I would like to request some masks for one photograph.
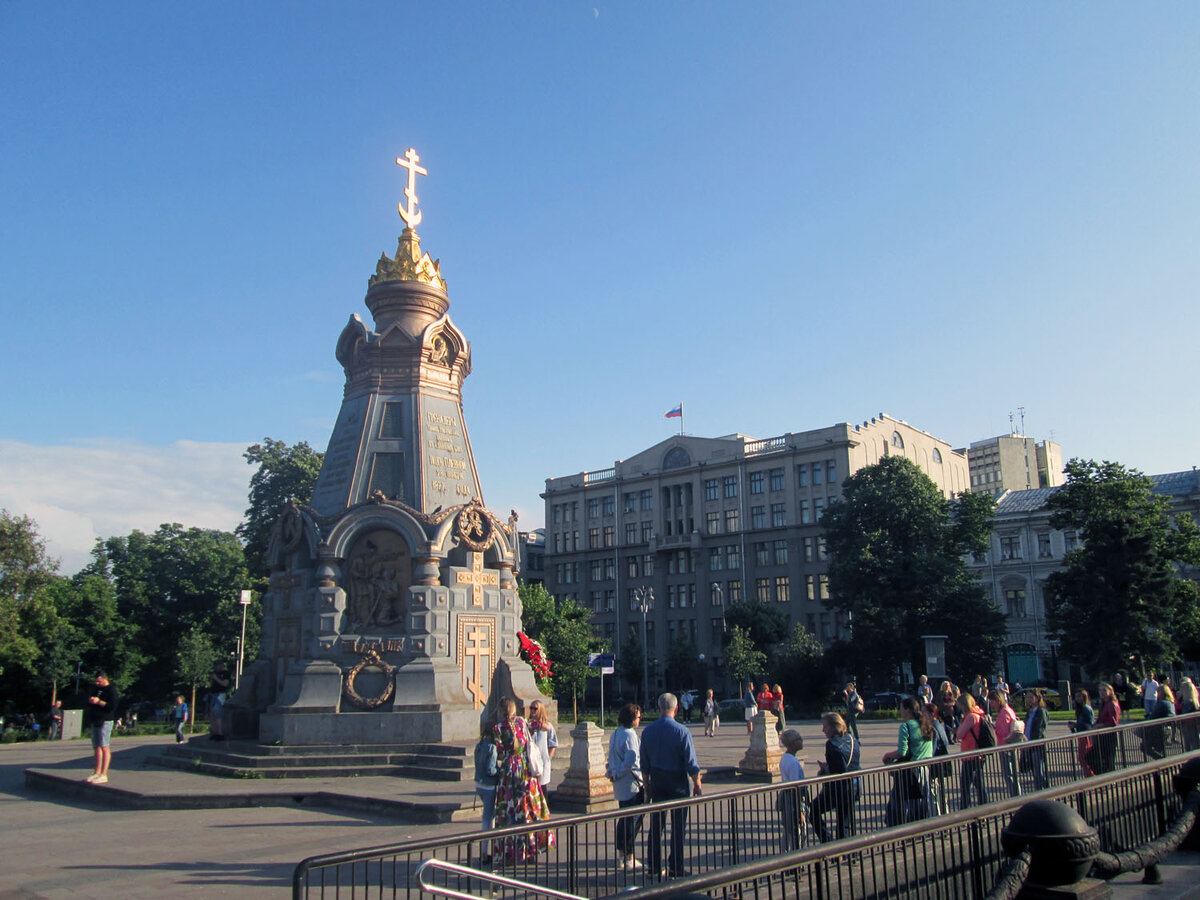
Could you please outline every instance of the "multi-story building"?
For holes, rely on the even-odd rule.
[[[978,493],[987,492],[997,498],[1006,491],[1022,491],[1063,485],[1063,465],[1061,447],[1052,441],[1038,441],[1020,434],[1009,434],[971,443],[967,454],[970,468],[971,490]]]
[[[882,414],[859,425],[844,424],[760,440],[737,434],[716,438],[675,436],[605,469],[546,480],[546,587],[558,597],[570,596],[593,612],[593,629],[618,653],[627,633],[645,631],[649,658],[659,661],[651,689],[660,689],[668,644],[689,640],[714,668],[712,682],[719,685],[723,675],[724,607],[748,597],[782,605],[793,622],[804,623],[824,644],[835,640],[845,625],[823,602],[829,598],[825,544],[818,521],[827,505],[839,496],[843,478],[887,456],[902,455],[912,459],[949,497],[969,490],[968,458],[949,444],[900,420]],[[653,601],[643,615],[636,591],[652,587]]]
[[[1065,554],[1077,546],[1079,539],[1075,532],[1053,529],[1050,524],[1051,513],[1046,504],[1059,487],[1007,492],[997,502],[989,551],[971,562],[973,569],[1007,618],[1008,634],[1002,662],[1009,682],[1019,681],[1025,684],[1070,678],[1078,681],[1079,671],[1070,671],[1058,655],[1057,646],[1048,630],[1045,583],[1049,575],[1061,567]],[[1155,492],[1168,497],[1175,512],[1189,512],[1200,520],[1200,479],[1194,470],[1150,476]]]

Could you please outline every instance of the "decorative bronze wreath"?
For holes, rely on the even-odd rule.
[[[391,698],[394,688],[394,677],[395,668],[382,660],[375,650],[368,650],[361,661],[347,673],[344,688],[344,693],[351,703],[359,708],[374,709],[385,703]],[[354,685],[356,677],[366,667],[374,667],[380,669],[385,677],[385,684],[380,696],[369,698],[364,698],[356,692]]]
[[[454,528],[455,535],[459,542],[475,552],[483,552],[491,546],[495,538],[495,527],[487,510],[477,498],[473,498],[470,503],[466,504],[457,515]]]

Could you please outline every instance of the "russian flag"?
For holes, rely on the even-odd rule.
[[[679,405],[665,413],[665,418],[682,417],[683,411],[682,401]]]

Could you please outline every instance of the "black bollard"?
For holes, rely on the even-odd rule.
[[[1060,802],[1051,800],[1034,800],[1021,807],[1002,831],[1001,843],[1009,857],[1015,857],[1028,845],[1031,855],[1029,874],[1020,896],[1024,898],[1050,897],[1095,898],[1111,896],[1111,890],[1105,882],[1087,877],[1100,847],[1099,834],[1074,809]]]

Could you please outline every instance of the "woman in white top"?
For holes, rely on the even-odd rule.
[[[543,761],[542,773],[539,780],[543,789],[549,785],[551,778],[551,761],[558,747],[558,742],[555,728],[549,720],[547,708],[543,701],[536,700],[531,703],[528,723],[534,746],[538,747],[542,751]]]
[[[610,738],[606,774],[613,782],[614,795],[620,808],[641,805],[645,799],[643,781],[640,763],[640,740],[636,730],[641,720],[641,707],[635,704],[626,704],[618,714],[619,727],[615,729]],[[642,868],[635,855],[636,839],[642,825],[642,816],[632,816],[618,820],[615,830],[615,839],[619,868],[631,870]]]
[[[802,790],[798,787],[781,790],[777,806],[780,813],[782,824],[782,851],[786,853],[798,849],[805,829],[805,816]],[[780,760],[781,781],[785,783],[802,781],[804,777],[803,765],[797,754],[803,747],[802,737],[797,729],[787,729],[781,734],[780,739],[785,751]]]

